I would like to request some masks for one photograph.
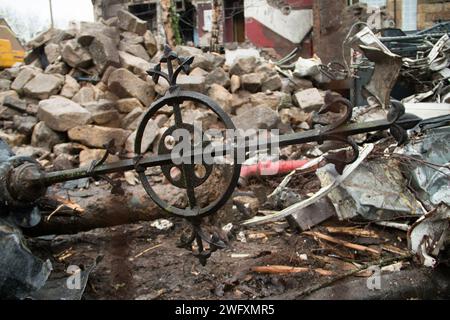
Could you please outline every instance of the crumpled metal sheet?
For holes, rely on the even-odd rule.
[[[400,56],[393,54],[386,48],[382,50],[375,48],[361,45],[360,47],[363,51],[366,57],[371,61],[375,63],[375,68],[370,81],[364,88],[367,91],[365,95],[366,99],[371,96],[375,97],[384,110],[390,107],[390,94],[396,82],[402,66],[402,59]]]
[[[39,289],[44,285],[51,272],[52,268],[50,261],[43,261],[32,254],[25,244],[22,232],[16,227],[18,220],[30,217],[34,217],[34,211],[24,213],[19,210],[14,216],[9,215],[9,210],[0,203],[0,298],[7,299],[24,299],[29,293]],[[9,168],[7,163],[8,159],[14,155],[10,148],[4,141],[0,139],[0,178],[5,179],[6,173]],[[0,192],[7,192],[4,190],[0,190]]]
[[[97,257],[93,264],[83,269],[80,268],[77,276],[79,277],[75,286],[71,278],[66,273],[62,274],[61,273],[57,274],[53,273],[44,286],[39,290],[34,292],[27,296],[28,299],[39,300],[81,300],[85,291],[88,280],[90,275],[101,259],[101,257]],[[71,287],[67,284],[71,284]]]
[[[50,274],[52,266],[49,260],[45,262],[33,255],[24,243],[23,235],[20,230],[0,217],[0,297],[4,299],[23,299],[31,292],[38,290],[44,285]]]
[[[449,181],[450,173],[450,127],[443,127],[441,128],[427,130],[425,135],[420,140],[412,141],[402,148],[398,148],[395,152],[413,157],[422,161],[412,161],[405,166],[404,171],[411,178],[411,185],[417,193],[418,198],[429,208],[433,208],[442,202],[450,206],[450,185]],[[441,167],[431,166],[424,162],[433,163]]]
[[[359,215],[369,220],[390,219],[401,216],[410,215],[422,215],[423,211],[421,206],[407,187],[408,182],[403,176],[397,162],[393,160],[387,160],[381,159],[363,163],[337,188],[328,195],[336,210],[338,217],[342,220],[351,218]],[[335,179],[338,174],[335,170],[333,166],[328,165],[319,169],[317,173],[322,185],[326,185]]]
[[[10,157],[14,155],[11,149],[7,143],[2,139],[0,137],[0,162],[4,162],[8,160]]]
[[[371,29],[367,26],[357,33],[350,39],[350,43],[353,49],[364,54],[367,59],[375,64],[374,71],[368,84],[364,88],[364,94],[365,98],[374,97],[384,110],[390,107],[390,94],[396,82],[402,66],[402,57],[391,52],[378,38],[371,30]]]
[[[434,210],[420,218],[413,224],[408,232],[408,246],[411,251],[418,256],[422,264],[428,267],[434,267],[438,261],[434,258],[439,254],[440,250],[444,248],[446,240],[449,234],[450,218],[450,207],[444,204],[441,204]]]

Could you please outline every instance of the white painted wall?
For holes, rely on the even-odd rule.
[[[278,9],[268,5],[266,0],[244,0],[244,12],[245,18],[252,18],[258,21],[265,26],[285,38],[294,43],[300,43],[312,28],[313,22],[313,11],[309,9],[305,10],[292,10],[289,15],[285,15]]]
[[[402,30],[407,31],[413,31],[417,30],[417,0],[408,0],[406,1],[402,1]]]
[[[386,0],[362,0],[361,3],[366,3],[370,6],[375,7],[379,7],[386,6]]]

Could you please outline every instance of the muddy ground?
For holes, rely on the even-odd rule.
[[[33,239],[32,249],[39,252],[42,257],[51,257],[55,270],[62,272],[70,265],[89,266],[98,256],[103,258],[90,276],[84,299],[250,299],[273,298],[288,293],[299,292],[321,282],[325,282],[346,271],[347,264],[342,265],[342,261],[364,263],[381,259],[376,257],[314,239],[289,229],[286,224],[273,224],[244,230],[248,238],[250,234],[265,234],[266,238],[254,240],[247,239],[246,243],[231,239],[230,248],[214,253],[204,268],[188,249],[177,248],[177,242],[185,224],[177,219],[173,228],[164,232],[150,226],[150,222],[94,230],[74,235],[57,236],[51,240]],[[346,239],[376,247],[383,247],[379,242],[395,246],[400,252],[406,249],[406,238],[404,233],[370,226],[384,239]],[[252,266],[281,265],[311,268],[310,272],[280,275],[270,275],[251,272]],[[324,276],[312,271],[318,268],[333,272],[332,276]],[[316,230],[320,230],[328,225],[342,225],[332,219]],[[393,253],[383,250],[382,258],[396,257]],[[323,261],[323,257],[338,257],[331,263]],[[246,253],[247,257],[232,255]]]
[[[289,224],[284,221],[250,228],[246,228],[236,225],[229,236],[229,248],[213,253],[206,266],[202,266],[192,252],[176,247],[181,234],[188,229],[186,223],[177,219],[170,219],[175,224],[170,230],[161,231],[153,227],[150,222],[94,230],[73,235],[62,235],[49,239],[35,238],[31,239],[31,249],[43,258],[50,258],[57,274],[63,273],[69,265],[89,266],[100,256],[100,261],[90,277],[83,299],[250,299],[273,298],[286,294],[299,292],[320,283],[324,283],[349,270],[353,263],[363,264],[396,257],[401,257],[407,250],[406,236],[404,232],[371,225],[362,225],[362,229],[374,231],[379,237],[371,238],[339,235],[338,238],[382,250],[381,256],[360,252],[308,236],[290,228]],[[252,266],[278,265],[310,268],[309,272],[281,275],[252,273]],[[358,224],[343,223],[332,218],[313,230],[326,233],[326,226],[358,226]],[[235,238],[241,230],[245,233],[247,242],[241,242]],[[323,270],[331,272],[329,277],[313,270]],[[402,268],[411,268],[407,261]]]
[[[75,234],[35,238],[29,238],[31,251],[45,259],[50,258],[55,270],[54,276],[65,275],[68,266],[75,265],[86,268],[100,257],[99,263],[90,275],[83,299],[253,299],[304,298],[299,293],[326,283],[364,264],[374,264],[391,259],[398,270],[392,274],[388,271],[381,273],[395,279],[389,281],[388,292],[377,296],[365,286],[371,271],[348,277],[342,281],[356,281],[360,289],[347,288],[338,292],[318,293],[317,298],[421,298],[420,294],[426,291],[430,298],[450,297],[450,276],[448,270],[440,283],[448,283],[443,290],[428,279],[442,279],[432,276],[427,269],[425,278],[420,266],[410,259],[403,260],[408,253],[406,232],[365,222],[342,222],[332,217],[312,230],[343,240],[380,251],[379,255],[347,248],[303,233],[285,220],[258,226],[244,227],[239,224],[248,217],[231,211],[229,205],[209,221],[220,228],[231,221],[234,227],[227,236],[229,248],[213,253],[206,266],[202,266],[191,251],[177,247],[181,234],[188,232],[189,228],[185,220],[167,217],[175,225],[167,230],[157,230],[150,221],[92,230]],[[252,194],[260,198],[271,193],[279,184],[284,177],[252,178],[237,190],[237,194]],[[295,176],[289,186],[302,197],[320,189],[320,182],[312,172]],[[272,266],[307,267],[305,272],[282,274],[265,274],[254,272],[253,266]],[[356,227],[360,235],[330,232],[330,227]],[[356,297],[342,296],[352,292],[359,292]],[[411,275],[406,272],[419,272],[420,275]],[[401,265],[395,264],[396,259],[402,260]],[[246,243],[242,241],[242,231],[245,235]],[[395,274],[404,275],[398,280]],[[428,283],[430,288],[423,290]]]

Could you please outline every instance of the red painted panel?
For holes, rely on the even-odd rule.
[[[271,30],[256,20],[251,18],[247,18],[245,26],[246,30],[246,36],[249,41],[259,48],[273,48],[280,56],[284,56],[293,50],[297,45]],[[312,45],[310,35],[305,38],[300,46],[300,55],[304,57],[312,57]]]
[[[275,37],[267,36],[265,32],[267,28],[256,20],[251,18],[247,18],[245,27],[246,31],[246,38],[258,47],[274,48],[275,44]],[[290,41],[281,37],[277,33],[272,32],[277,38],[281,38],[286,42],[290,43]]]
[[[231,18],[227,18],[229,19],[224,19],[224,42],[229,43],[229,42],[233,42],[234,35],[233,34],[233,19]]]

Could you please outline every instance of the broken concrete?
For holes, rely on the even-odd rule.
[[[204,93],[206,88],[205,83],[205,77],[199,76],[194,76],[180,75],[177,80],[177,84],[184,90],[195,91],[202,93]]]
[[[60,154],[54,159],[52,163],[54,171],[55,170],[67,170],[75,168],[74,164],[75,160],[73,156],[66,154]]]
[[[47,45],[46,44],[44,51],[45,49],[45,53],[50,64],[54,63],[61,55],[61,50],[59,45],[57,44],[51,43]]]
[[[107,68],[111,66],[120,68],[120,59],[119,54],[117,48],[117,44],[114,40],[107,36],[99,34],[94,38],[89,47],[89,51],[92,56],[94,62],[99,73],[103,73]]]
[[[12,81],[10,80],[4,79],[0,79],[0,92],[5,91],[6,91],[10,90]]]
[[[49,74],[65,75],[69,73],[70,71],[70,67],[66,64],[63,62],[57,62],[59,63],[51,64],[44,70],[44,73]]]
[[[227,89],[226,89],[222,86],[218,84],[212,84],[208,92],[209,97],[211,97],[214,101],[218,103],[221,108],[226,112],[230,114],[232,113],[231,105],[232,99],[233,97],[231,93],[229,93]]]
[[[152,57],[157,53],[158,49],[158,44],[155,37],[151,31],[147,30],[144,35],[144,45],[146,50],[150,57]]]
[[[65,81],[60,94],[62,96],[69,99],[72,99],[76,93],[80,90],[80,86],[76,80],[71,76],[70,75],[66,75],[65,77]]]
[[[242,58],[241,58],[236,61],[230,68],[230,75],[235,75],[240,76],[254,72],[258,64],[258,63],[257,59],[253,56]]]
[[[282,80],[280,76],[278,75],[273,75],[264,80],[263,79],[261,91],[262,90],[264,92],[269,90],[270,91],[277,91],[281,89],[282,87]]]
[[[257,73],[249,73],[241,76],[240,81],[241,79],[241,85],[243,89],[253,93],[255,93],[261,90],[262,83],[264,79],[264,75]]]
[[[148,53],[144,47],[140,44],[133,44],[122,40],[119,46],[119,50],[122,51],[126,52],[134,56],[142,59],[146,61],[150,61],[150,57]]]
[[[121,99],[116,102],[116,107],[119,112],[128,114],[129,113],[135,109],[138,108],[143,110],[145,108],[142,104],[138,99],[134,98],[128,98],[124,99]]]
[[[120,116],[118,111],[116,110],[114,102],[107,100],[100,100],[95,102],[87,103],[83,106],[91,113],[91,118],[94,123],[99,125],[110,126],[120,126]]]
[[[76,68],[87,68],[91,66],[93,61],[91,56],[88,50],[84,48],[79,44],[77,40],[73,39],[63,44],[61,54],[64,61],[70,66]]]
[[[144,37],[142,36],[140,36],[132,32],[124,31],[126,32],[122,32],[121,35],[122,41],[123,41],[129,44],[143,44],[144,42]]]
[[[195,57],[200,55],[204,53],[203,52],[201,49],[189,46],[179,45],[177,46],[176,46],[174,50],[179,56],[186,57],[190,57],[194,56]]]
[[[129,135],[131,134],[131,131],[124,130],[119,128],[111,128],[103,127],[92,125],[85,125],[83,126],[79,126],[69,129],[68,134],[69,138],[73,141],[79,142],[87,146],[98,148],[104,148],[110,141],[114,140],[114,144],[116,148],[121,149]]]
[[[121,64],[122,66],[130,71],[139,75],[146,75],[146,72],[151,69],[152,65],[153,64],[151,64],[145,60],[137,56],[128,53],[124,51],[119,51],[119,55]]]
[[[76,126],[87,124],[91,118],[91,113],[78,104],[70,100],[63,97],[54,97],[54,98],[43,100],[39,103],[38,118],[46,123],[47,126],[56,131],[64,132]]]
[[[204,53],[193,56],[195,57],[193,62],[191,65],[192,68],[200,68],[204,70],[209,72],[215,69],[216,68],[220,67],[224,64],[225,60],[219,55],[214,54],[210,53]]]
[[[310,88],[312,89],[308,89],[296,92],[293,97],[294,97],[294,101],[296,105],[306,112],[316,111],[320,109],[324,104],[324,97],[320,94],[319,90],[315,88]]]
[[[126,30],[127,31],[132,32],[140,36],[142,36],[146,33],[147,29],[147,22],[138,18],[130,13],[130,12],[123,10],[119,10],[117,14],[118,20],[118,25],[122,30]]]
[[[88,167],[92,162],[93,161],[100,161],[103,157],[105,154],[106,150],[104,149],[88,149],[86,148],[80,151],[79,157],[80,167]],[[110,155],[106,161],[106,163],[112,163],[119,160],[119,158],[118,157],[114,155]]]
[[[40,100],[47,99],[51,96],[57,94],[60,90],[64,82],[64,77],[60,75],[38,74],[23,87],[23,91],[26,96],[32,98],[38,99]]]
[[[232,118],[235,125],[238,129],[246,130],[253,129],[276,129],[280,120],[278,114],[269,107],[263,105],[261,106],[253,107],[238,116]]]
[[[152,120],[150,120],[147,124],[145,128],[141,145],[141,154],[145,153],[148,150],[159,134],[159,128],[156,122]],[[134,145],[135,147],[135,142],[137,131],[134,131],[128,138],[125,145],[125,150],[129,153],[134,153],[135,150]]]
[[[96,100],[96,94],[95,90],[93,86],[88,84],[80,89],[73,97],[72,100],[73,101],[83,106],[86,104],[97,101]]]
[[[77,38],[78,43],[79,43],[84,47],[89,47],[92,43],[94,39],[100,35],[106,36],[112,39],[114,43],[118,43],[120,39],[120,36],[117,28],[108,26],[98,22],[80,22],[80,29],[79,34]]]
[[[24,86],[38,74],[42,71],[35,68],[27,66],[24,66],[24,67],[20,69],[20,71],[15,79],[12,83],[11,85],[11,89],[21,94],[24,87]]]
[[[260,92],[249,96],[249,101],[253,106],[266,105],[276,111],[281,109],[286,108],[292,107],[292,103],[291,96],[287,94],[280,92],[270,92],[266,93]]]
[[[6,96],[5,96],[2,103],[3,105],[11,108],[19,112],[25,113],[29,113],[27,107],[27,102],[24,100],[20,99],[13,95],[8,95]]]
[[[126,69],[122,68],[116,70],[112,72],[108,80],[108,88],[114,93],[121,98],[136,98],[142,103],[146,106],[149,106],[153,101],[155,93],[153,86],[146,82],[142,80]]]
[[[13,119],[14,124],[14,128],[20,133],[24,134],[28,136],[33,132],[33,129],[37,122],[37,121],[36,117],[32,116],[14,116]]]
[[[223,68],[217,68],[205,75],[205,84],[208,85],[216,84],[226,88],[229,88],[231,84],[230,78]]]
[[[238,91],[241,85],[240,77],[236,75],[232,75],[230,79],[230,89],[231,93],[234,93]]]
[[[143,115],[144,111],[144,109],[139,107],[136,107],[123,118],[121,122],[121,126],[123,129],[132,130],[136,130]]]
[[[43,120],[34,126],[34,129],[32,134],[31,143],[32,146],[42,148],[51,151],[54,146],[63,142],[64,142],[64,137],[56,132],[49,128]]]
[[[69,143],[62,143],[58,144],[53,147],[53,153],[57,156],[62,154],[77,155],[83,150],[88,149],[84,145],[72,142],[67,142]]]

